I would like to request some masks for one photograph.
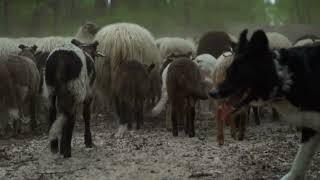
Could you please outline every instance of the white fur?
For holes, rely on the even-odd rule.
[[[163,70],[162,77],[162,82],[161,97],[159,101],[153,109],[152,108],[151,114],[152,116],[156,116],[161,113],[165,106],[168,100],[168,96],[166,84],[167,78],[168,68],[169,68],[171,64],[168,64],[166,68]]]
[[[285,36],[279,33],[275,32],[267,32],[266,34],[269,41],[269,46],[271,49],[275,49],[288,48],[292,47],[292,44],[290,40]]]
[[[84,43],[89,43],[93,41],[95,35],[94,35],[87,31],[88,30],[84,27],[88,24],[87,23],[83,25],[79,27],[79,28],[75,36],[76,39]]]
[[[66,120],[64,116],[63,115],[59,113],[56,120],[55,120],[50,129],[49,134],[49,140],[51,141],[57,139],[61,139],[62,135],[63,126],[64,126]]]
[[[294,47],[298,47],[307,45],[311,45],[315,43],[313,42],[320,42],[320,40],[316,40],[314,41],[311,39],[304,39],[300,40],[294,44]]]
[[[5,38],[0,38],[0,56],[6,56],[12,54],[19,54],[17,53],[21,50],[17,47],[19,46],[13,39]]]
[[[36,49],[39,51],[46,52],[50,52],[54,50],[56,48],[61,47],[65,45],[70,45],[71,43],[71,37],[65,37],[54,36],[50,37],[47,37],[39,39],[36,43],[36,44],[38,48]]]
[[[204,73],[206,77],[212,78],[215,66],[217,62],[217,59],[211,55],[209,54],[202,54],[198,56],[194,60],[200,69],[200,71]]]
[[[168,55],[173,54],[179,55],[182,54],[186,54],[190,52],[193,57],[195,57],[196,52],[196,48],[195,44],[191,41],[182,38],[174,37],[163,37],[165,38],[160,38],[156,40],[156,43],[159,48],[161,57],[163,59],[165,59]]]
[[[40,38],[32,37],[19,37],[21,38],[12,39],[18,44],[23,44],[28,46],[32,46],[36,44],[39,39],[40,41]]]
[[[228,35],[230,39],[233,43],[238,43],[238,39],[233,35],[229,33],[228,34]]]
[[[116,134],[115,135],[116,138],[123,138],[124,135],[127,130],[127,124],[123,124],[125,125],[120,125]]]
[[[232,52],[226,52],[221,55],[220,55],[215,64],[215,65],[212,78],[213,84],[213,86],[216,86],[224,80],[225,76],[226,69],[229,67],[233,60],[233,56]]]
[[[11,118],[15,119],[19,119],[19,110],[17,109],[9,109],[8,112]]]
[[[273,102],[271,102],[271,106],[272,106],[278,110],[278,111],[284,118],[287,122],[298,127],[305,127],[320,131],[320,120],[319,122],[320,117],[320,113],[313,111],[302,111],[298,108],[294,106],[289,102],[287,100],[283,99],[284,100]]]
[[[305,174],[311,161],[314,154],[318,148],[319,146],[320,138],[320,134],[317,134],[308,141],[300,145],[299,149],[292,166],[290,171],[285,176],[280,179],[282,180],[293,180],[304,179]]]
[[[108,25],[99,30],[94,39],[98,41],[99,43],[97,50],[102,53],[106,56],[103,60],[99,60],[95,62],[97,75],[95,86],[97,91],[103,92],[106,98],[110,97],[111,93],[110,87],[112,87],[111,81],[113,74],[118,67],[122,61],[135,60],[148,65],[155,63],[155,65],[160,65],[161,59],[159,51],[155,44],[154,38],[150,32],[146,29],[136,24],[126,23],[117,23]],[[108,99],[104,100],[108,102]]]

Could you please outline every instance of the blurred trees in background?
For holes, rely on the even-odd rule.
[[[67,35],[71,35],[84,21],[91,20],[102,25],[122,21],[138,23],[146,27],[156,34],[174,34],[180,32],[196,32],[204,29],[223,28],[236,24],[256,24],[278,26],[289,24],[320,24],[320,12],[318,9],[320,6],[320,0],[240,0],[167,0],[0,0],[0,36],[37,36],[56,35],[60,34]]]

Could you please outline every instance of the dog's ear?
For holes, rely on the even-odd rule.
[[[247,37],[248,29],[244,29],[241,33],[239,37],[239,41],[238,41],[239,43],[237,51],[239,52],[243,52],[246,47],[248,43]]]
[[[262,30],[259,30],[255,31],[250,40],[249,45],[250,50],[251,50],[256,53],[260,53],[267,52],[269,49],[269,44],[268,39],[264,31]]]

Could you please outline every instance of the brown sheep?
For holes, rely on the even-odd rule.
[[[197,65],[192,61],[188,58],[178,58],[177,60],[173,61],[170,65],[168,69],[166,82],[167,86],[168,97],[171,108],[171,114],[172,130],[173,136],[178,136],[178,122],[183,122],[184,114],[186,114],[186,122],[184,123],[185,133],[189,135],[190,138],[195,136],[194,124],[195,114],[195,105],[196,101],[200,99],[204,100],[208,98],[207,93],[205,90],[205,83],[201,80],[201,76],[200,71]]]
[[[25,103],[29,103],[30,117],[31,115],[30,127],[33,131],[36,127],[36,100],[39,93],[40,85],[40,78],[38,70],[34,62],[34,54],[37,48],[36,46],[30,47],[20,45],[19,47],[21,50],[18,55],[13,55],[5,56],[1,57],[0,64],[0,91],[1,95],[0,100],[2,108],[6,108],[8,110],[10,118],[12,118],[12,123],[13,129],[17,132],[19,132],[21,127],[19,127],[19,119],[23,117],[23,106]]]
[[[140,129],[143,124],[143,109],[147,94],[150,87],[149,76],[151,72],[155,65],[153,63],[149,66],[144,65],[138,61],[134,60],[127,61],[123,61],[115,73],[114,85],[112,88],[112,92],[113,102],[115,106],[116,112],[120,119],[119,124],[119,130],[116,136],[121,137],[127,128],[131,129],[133,124],[136,123],[136,129]]]
[[[225,32],[219,31],[210,31],[203,35],[200,39],[197,51],[197,56],[203,54],[209,54],[217,58],[224,52],[226,51],[230,51],[233,46],[233,44],[231,40],[229,35]]]
[[[226,98],[228,99],[219,100],[215,100],[215,108],[214,112],[216,116],[217,125],[218,133],[217,138],[219,145],[223,145],[224,143],[224,121],[229,122],[231,130],[231,134],[234,139],[236,136],[236,130],[235,121],[239,119],[239,129],[240,131],[238,137],[239,141],[244,139],[246,127],[248,110],[247,108],[244,108],[236,114],[231,117],[225,117],[225,112],[229,110],[228,102],[233,100],[230,98]],[[217,60],[216,66],[213,75],[213,86],[215,87],[225,79],[226,71],[227,69],[230,65],[233,60],[233,55],[229,52],[225,52],[227,53],[222,54]]]

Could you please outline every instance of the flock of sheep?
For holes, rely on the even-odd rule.
[[[65,157],[71,157],[71,147],[72,133],[75,121],[82,115],[85,123],[85,141],[86,147],[93,147],[90,126],[90,115],[93,107],[96,111],[98,107],[106,107],[117,115],[119,122],[118,137],[122,137],[124,132],[128,129],[134,128],[138,129],[143,126],[144,115],[151,116],[158,116],[166,107],[167,119],[166,127],[172,130],[173,136],[178,136],[179,128],[182,128],[189,137],[195,136],[195,123],[197,105],[199,101],[208,99],[208,91],[224,80],[226,70],[233,60],[233,52],[237,47],[237,38],[225,32],[219,31],[211,31],[206,33],[197,41],[176,37],[164,37],[156,40],[148,30],[136,24],[126,23],[116,23],[100,28],[94,23],[88,22],[81,26],[74,37],[14,38],[0,38],[0,76],[1,80],[0,91],[0,106],[9,114],[9,118],[4,121],[0,131],[2,135],[9,130],[19,133],[21,126],[21,119],[24,118],[25,104],[29,104],[27,108],[30,116],[30,126],[32,131],[36,131],[37,123],[36,114],[41,113],[37,107],[40,101],[45,101],[48,106],[48,112],[46,112],[46,121],[49,125],[49,136],[51,151],[55,153],[59,152]],[[223,128],[225,119],[227,118],[231,128],[231,135],[236,138],[236,124],[239,124],[238,140],[242,140],[245,136],[246,122],[250,107],[244,108],[233,117],[224,117],[225,105],[228,99],[216,101],[208,100],[207,108],[214,110],[218,130],[217,139],[221,146],[224,142]],[[301,46],[314,43],[320,40],[318,36],[303,36],[293,43],[283,35],[275,32],[271,32],[267,33],[270,49],[288,48],[292,46]],[[258,109],[261,107],[252,107]]]

